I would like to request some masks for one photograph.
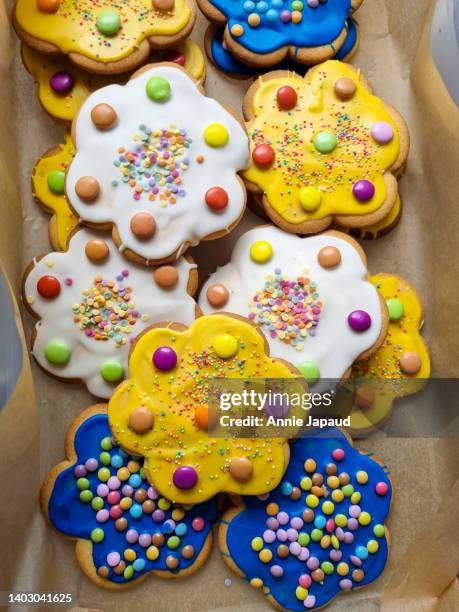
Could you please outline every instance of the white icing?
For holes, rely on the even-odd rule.
[[[107,233],[83,229],[76,233],[72,238],[67,252],[50,253],[33,266],[25,282],[25,294],[34,311],[40,319],[35,326],[36,334],[33,350],[34,357],[45,370],[61,378],[80,379],[85,382],[90,392],[97,397],[108,398],[112,395],[115,386],[104,381],[99,372],[101,364],[108,359],[116,359],[122,364],[128,377],[128,356],[131,345],[130,340],[154,323],[175,321],[189,325],[195,320],[195,301],[186,293],[190,271],[197,267],[183,258],[174,264],[179,274],[178,284],[172,290],[163,290],[153,280],[153,270],[127,261],[121,255]],[[117,348],[112,340],[100,341],[87,337],[74,320],[72,306],[81,301],[83,289],[92,287],[94,279],[99,274],[105,279],[115,281],[123,270],[128,270],[129,274],[123,284],[132,288],[132,301],[137,311],[148,316],[148,320],[144,321],[139,317],[127,338],[126,344]],[[63,366],[52,365],[46,358],[44,352],[47,342],[58,339],[64,340],[72,350],[69,362]],[[101,263],[92,263],[85,254],[85,245],[89,239],[104,239],[109,248],[109,257]],[[60,294],[54,299],[44,299],[37,292],[37,282],[43,275],[52,275],[59,279],[61,286]],[[64,284],[67,277],[73,280],[71,287]]]
[[[265,325],[260,327],[269,342],[271,355],[283,359],[295,365],[305,361],[314,361],[318,366],[323,379],[339,379],[358,356],[371,347],[377,340],[381,331],[382,321],[380,302],[376,288],[368,281],[367,269],[358,253],[347,240],[328,235],[320,235],[304,238],[300,238],[273,227],[261,227],[249,231],[241,236],[235,245],[230,263],[216,270],[205,284],[200,295],[199,305],[205,314],[217,311],[209,303],[206,296],[207,288],[214,284],[223,284],[230,293],[229,302],[220,310],[246,316],[251,312],[249,304],[256,292],[263,289],[266,277],[279,268],[284,276],[291,279],[306,275],[315,283],[323,306],[315,336],[308,336],[301,351],[277,338],[271,338]],[[317,260],[318,253],[324,246],[335,246],[340,250],[342,257],[340,265],[332,269],[324,269]],[[349,313],[355,310],[364,310],[370,314],[372,321],[370,328],[364,332],[354,332],[346,321]],[[255,263],[250,256],[250,246],[260,239],[272,244],[273,252],[271,260],[262,264]]]
[[[116,223],[122,244],[147,260],[158,260],[169,256],[187,242],[197,244],[204,236],[226,229],[237,221],[244,208],[245,194],[236,173],[248,166],[249,150],[246,133],[237,120],[214,100],[203,95],[196,84],[181,70],[171,67],[157,67],[128,82],[125,86],[113,85],[99,89],[88,98],[79,112],[76,123],[76,143],[77,153],[67,173],[66,182],[67,197],[80,218],[91,223]],[[153,130],[167,128],[172,124],[185,131],[193,141],[189,150],[190,166],[183,176],[182,188],[186,190],[186,196],[177,198],[176,204],[161,208],[158,201],[150,202],[144,193],[139,201],[134,201],[131,187],[120,181],[120,171],[112,164],[118,155],[118,147],[133,148],[132,137],[142,123]],[[156,235],[145,241],[137,239],[130,230],[130,218],[138,211],[147,211],[153,214],[157,224]],[[99,103],[108,103],[117,111],[118,122],[112,130],[101,131],[94,126],[89,113]],[[79,199],[75,192],[75,184],[79,177],[90,175],[98,179],[102,191],[96,202],[88,204]],[[146,95],[146,82],[154,76],[161,76],[171,83],[171,97],[165,102],[156,103]],[[205,128],[212,123],[223,124],[229,133],[229,141],[223,148],[213,148],[207,145],[204,139]],[[218,185],[228,192],[229,202],[224,211],[215,213],[208,209],[204,198],[208,189]],[[205,159],[201,165],[195,160],[201,154]],[[118,187],[110,186],[113,179],[119,179]]]

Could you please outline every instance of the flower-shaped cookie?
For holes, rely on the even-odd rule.
[[[87,71],[97,74],[120,74],[133,69],[147,61],[151,49],[161,49],[173,47],[186,38],[192,30],[196,16],[194,0],[96,0],[28,0],[17,0],[13,16],[13,23],[17,33],[24,43],[42,53],[51,55],[64,54],[73,63]]]
[[[162,266],[153,271],[125,260],[108,236],[91,230],[83,229],[72,235],[67,252],[50,253],[39,260],[35,259],[26,272],[24,283],[24,303],[38,320],[32,336],[33,355],[43,369],[57,378],[69,381],[83,381],[96,397],[109,398],[116,384],[127,374],[128,353],[136,336],[151,324],[168,320],[172,317],[189,324],[195,319],[196,304],[192,297],[197,287],[197,275],[195,263],[182,258],[174,265]]]
[[[249,190],[253,195],[255,204],[265,212],[275,224],[292,233],[303,234],[315,233],[327,228],[333,221],[346,228],[360,228],[374,224],[389,216],[397,202],[398,192],[396,176],[402,173],[409,149],[409,137],[406,125],[399,113],[373,95],[368,83],[357,69],[334,59],[313,68],[303,78],[293,73],[275,72],[265,75],[252,85],[245,97],[244,109],[251,146],[251,165],[243,175]]]
[[[304,75],[311,66],[299,64],[291,60],[284,60],[279,64],[271,68],[261,68],[245,64],[231,54],[224,40],[224,28],[213,25],[210,25],[206,31],[204,41],[206,52],[209,58],[219,70],[230,76],[237,78],[242,78],[257,77],[262,73],[272,69],[281,70],[291,70]],[[357,22],[353,19],[349,19],[346,23],[346,38],[342,46],[333,57],[343,61],[349,61],[357,50],[359,42],[359,32]]]
[[[199,85],[192,80],[182,68],[167,63],[143,68],[124,86],[114,85],[102,88],[92,94],[83,105],[73,125],[73,134],[77,152],[67,172],[65,192],[72,207],[83,221],[92,225],[113,226],[113,239],[127,256],[146,263],[156,263],[173,260],[189,247],[205,239],[213,239],[226,234],[238,223],[244,210],[246,196],[244,187],[237,173],[248,164],[248,142],[244,129],[233,115],[214,100],[204,96]]]
[[[220,492],[255,494],[264,493],[274,488],[279,482],[288,462],[288,444],[284,438],[260,438],[212,437],[211,425],[214,415],[212,407],[209,412],[210,385],[214,379],[291,379],[297,375],[290,366],[279,360],[269,357],[264,337],[246,320],[222,314],[199,317],[189,329],[171,323],[166,327],[154,326],[138,338],[130,355],[129,364],[131,377],[117,388],[109,403],[109,419],[113,434],[122,447],[145,458],[145,469],[152,484],[160,493],[179,503],[200,503]]]
[[[365,254],[356,242],[344,234],[331,231],[317,236],[298,238],[270,225],[250,230],[241,236],[233,249],[231,261],[211,275],[202,290],[199,303],[204,314],[222,309],[247,317],[265,332],[272,353],[295,365],[312,384],[318,379],[340,379],[357,359],[367,358],[383,342],[387,327],[387,311],[377,291],[368,280]]]
[[[198,0],[198,5],[210,20],[225,27],[224,40],[229,51],[242,62],[261,67],[272,67],[287,58],[301,64],[314,64],[329,59],[343,46],[346,38],[346,24],[349,17],[361,4],[363,0],[258,0],[254,1],[248,0]]]
[[[318,609],[330,602],[338,593],[367,585],[376,579],[383,572],[387,559],[389,546],[387,529],[384,524],[390,509],[392,487],[385,468],[371,455],[361,454],[339,430],[331,429],[311,437],[300,439],[292,444],[290,463],[280,485],[268,495],[257,497],[242,497],[238,504],[224,515],[219,532],[219,546],[229,567],[259,589],[276,608],[299,612],[305,609]]]
[[[147,482],[141,459],[131,456],[118,446],[112,437],[108,422],[106,406],[98,405],[85,410],[79,415],[70,428],[66,440],[66,454],[69,459],[57,465],[50,473],[42,486],[41,503],[43,513],[52,526],[69,538],[76,540],[76,556],[82,571],[97,585],[107,588],[126,588],[134,585],[151,573],[164,578],[177,578],[190,575],[199,569],[209,556],[212,544],[212,523],[217,519],[217,499],[189,508],[179,507],[162,496]]]
[[[77,67],[73,66],[67,58],[60,56],[44,56],[35,50],[23,45],[21,51],[23,61],[27,69],[31,74],[36,82],[39,101],[47,113],[57,120],[66,123],[71,123],[83,103],[92,92],[99,88],[113,83],[115,78],[109,76],[94,76]],[[166,52],[156,51],[152,52],[150,61],[167,61],[176,63],[184,67],[197,81],[204,82],[205,78],[205,63],[203,54],[199,46],[191,40],[187,40],[176,47]],[[126,76],[116,78],[115,82],[126,83]]]
[[[420,332],[423,322],[423,309],[422,304],[414,288],[402,277],[382,273],[369,278],[386,302],[389,314],[389,325],[385,341],[369,360],[356,363],[352,370],[350,384],[355,386],[354,407],[351,416],[351,429],[357,433],[379,426],[387,419],[391,412],[394,400],[420,391],[424,388],[430,375],[430,363],[429,352]]]

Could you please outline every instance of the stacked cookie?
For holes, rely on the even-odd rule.
[[[152,573],[164,578],[184,577],[198,570],[211,552],[213,524],[220,518],[218,544],[228,566],[262,591],[275,606],[288,610],[318,609],[339,593],[368,584],[381,574],[388,558],[389,538],[385,521],[390,509],[392,488],[387,466],[355,449],[347,433],[333,427],[304,436],[303,427],[261,435],[256,426],[243,435],[223,434],[212,399],[228,380],[238,388],[250,381],[281,380],[294,389],[324,391],[341,382],[346,390],[344,405],[353,432],[370,431],[389,417],[395,399],[418,391],[430,374],[429,353],[421,337],[422,305],[413,287],[404,278],[389,274],[369,275],[364,248],[352,237],[379,236],[393,228],[402,213],[397,181],[404,169],[410,144],[407,126],[397,111],[376,97],[360,70],[337,60],[350,58],[358,42],[358,29],[351,16],[359,1],[287,0],[231,2],[197,0],[200,7],[213,23],[203,40],[210,59],[229,75],[257,77],[241,102],[242,115],[204,94],[205,64],[199,45],[187,39],[197,14],[192,0],[73,2],[66,0],[17,0],[13,24],[23,43],[23,62],[37,83],[38,98],[47,113],[66,126],[62,144],[44,153],[33,170],[33,192],[41,207],[50,214],[49,238],[54,251],[34,259],[24,274],[24,304],[37,321],[31,339],[32,352],[40,368],[61,382],[83,383],[92,395],[107,402],[82,410],[70,427],[66,442],[67,459],[52,470],[41,489],[42,512],[56,529],[77,541],[76,554],[83,572],[98,585],[112,589],[130,587]],[[204,279],[188,250],[208,240],[216,251],[244,216],[247,202],[261,223],[237,238],[227,264]],[[280,406],[268,405],[264,412],[278,415]]]

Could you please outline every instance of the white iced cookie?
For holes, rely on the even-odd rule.
[[[115,385],[128,375],[128,354],[133,341],[144,329],[157,322],[176,321],[189,325],[195,320],[196,303],[192,297],[197,287],[197,272],[195,264],[181,257],[174,265],[164,265],[153,270],[125,260],[107,234],[84,229],[73,234],[67,252],[54,252],[32,262],[25,274],[24,295],[26,306],[38,320],[32,336],[33,355],[43,369],[59,379],[84,382],[92,394],[101,398],[110,398]]]
[[[311,383],[320,379],[340,379],[356,359],[369,356],[379,345],[385,336],[387,321],[387,312],[374,286],[369,282],[364,252],[356,242],[344,234],[332,231],[312,237],[300,238],[274,227],[265,226],[248,231],[240,237],[234,248],[230,262],[211,275],[201,291],[199,305],[205,314],[219,310],[246,316],[261,328],[269,342],[271,355],[282,358],[296,366]]]
[[[201,87],[182,69],[169,64],[159,64],[139,71],[125,86],[113,85],[99,89],[86,100],[73,124],[73,136],[77,151],[66,176],[66,194],[71,206],[83,222],[113,227],[113,240],[127,255],[148,264],[170,261],[182,255],[190,245],[197,245],[202,239],[216,238],[229,232],[238,222],[245,208],[246,196],[245,189],[237,173],[248,165],[248,139],[240,123],[216,101],[205,96]]]

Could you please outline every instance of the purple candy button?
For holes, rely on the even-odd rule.
[[[50,85],[53,90],[57,93],[61,94],[65,94],[69,92],[73,88],[74,84],[74,80],[71,74],[64,72],[57,72],[51,77],[50,81]]]
[[[370,328],[371,324],[371,318],[369,314],[365,311],[361,310],[356,310],[351,312],[348,316],[348,323],[352,330],[356,332],[363,332]]]
[[[167,346],[164,346],[157,348],[153,355],[153,362],[156,368],[160,370],[167,371],[172,369],[176,366],[177,360],[177,355],[174,349]]]
[[[175,470],[173,474],[173,483],[178,489],[187,490],[192,488],[196,485],[198,478],[197,472],[193,467],[189,466],[183,466]]]
[[[394,131],[392,127],[389,123],[383,121],[379,121],[374,123],[371,131],[371,135],[375,141],[379,144],[386,144],[392,141],[394,135]]]
[[[356,182],[353,187],[353,194],[355,198],[361,202],[366,202],[370,200],[374,196],[375,190],[373,183],[365,179],[363,179]]]
[[[352,589],[352,581],[349,579],[342,579],[341,581],[340,579],[339,585],[341,590],[348,591]]]

